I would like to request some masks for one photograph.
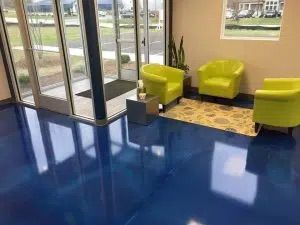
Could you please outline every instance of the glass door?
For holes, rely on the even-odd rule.
[[[146,0],[139,0],[138,7],[139,12],[138,23],[140,39],[140,64],[143,65],[149,63],[149,31],[148,27],[149,21],[149,16],[147,16],[149,11],[148,6],[148,1]]]
[[[166,0],[139,0],[139,7],[140,15],[138,23],[139,23],[140,35],[140,55],[141,53],[140,62],[142,64],[155,63],[164,64],[165,62],[166,46],[165,45],[166,41],[165,34],[165,14],[166,8],[165,6]]]
[[[138,77],[138,70],[137,57],[136,23],[136,17],[134,1],[124,1],[121,3],[117,1],[115,3],[115,22],[117,42],[118,59],[119,65],[118,64],[119,69],[118,71],[119,79],[123,80],[132,81],[137,81]]]
[[[136,84],[138,77],[138,72],[139,64],[137,44],[137,32],[136,1],[132,0],[98,0],[98,14],[100,30],[102,60],[102,64],[104,69],[104,87],[105,93],[107,114],[110,119],[126,109],[126,98],[136,94]]]
[[[91,86],[91,82],[87,67],[86,46],[85,38],[83,30],[82,14],[80,10],[82,8],[79,0],[68,1],[60,0],[60,9],[58,12],[60,16],[61,20],[62,29],[63,31],[61,36],[63,41],[64,51],[66,54],[66,68],[68,72],[69,76],[70,92],[73,105],[73,110],[74,114],[80,116],[92,119],[94,118],[94,113],[93,108]]]
[[[19,20],[17,7],[18,7],[15,1],[10,1],[0,0],[1,14],[1,31],[3,31],[4,44],[6,43],[5,49],[7,54],[10,58],[11,66],[11,71],[14,75],[13,79],[15,88],[15,92],[18,100],[26,103],[33,104],[35,103],[34,99],[32,81],[30,75],[31,72],[29,64],[27,51],[25,51],[24,44],[25,40],[21,34],[25,31],[22,29],[23,21]]]
[[[152,63],[164,64],[165,60],[165,7],[165,0],[98,0],[98,9],[102,58],[102,63],[104,70],[104,76],[106,105],[108,117],[111,117],[126,109],[126,98],[136,94],[136,82],[139,78],[139,69],[143,64]]]
[[[58,16],[57,1],[52,0],[46,1],[38,1],[24,0],[24,16],[27,22],[30,44],[29,50],[33,56],[34,61],[33,63],[35,68],[39,102],[39,107],[48,109],[65,114],[71,114],[71,110],[69,104],[70,100],[66,85],[68,82],[66,67],[66,59],[63,51],[62,42],[62,36],[61,34],[62,30]]]

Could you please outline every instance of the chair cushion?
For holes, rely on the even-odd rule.
[[[211,87],[228,88],[229,88],[231,81],[231,79],[230,78],[222,77],[213,77],[211,78],[210,78],[204,81],[204,84]]]

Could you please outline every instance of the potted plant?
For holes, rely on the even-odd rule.
[[[183,70],[184,70],[187,74],[189,70],[189,66],[186,64],[185,59],[185,51],[183,46],[184,42],[184,40],[183,35],[181,38],[180,45],[178,49],[177,48],[174,37],[172,37],[172,38],[169,45],[170,61],[170,66],[176,68]]]

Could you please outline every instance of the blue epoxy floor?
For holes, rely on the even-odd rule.
[[[252,138],[168,119],[160,118],[148,127],[127,123],[126,116],[105,127],[96,127],[73,120],[67,117],[43,110],[38,111],[22,106],[11,105],[0,109],[0,224],[19,225],[123,225],[127,224],[132,225],[300,225],[300,131],[296,130],[293,137],[280,133],[264,131],[256,138]]]

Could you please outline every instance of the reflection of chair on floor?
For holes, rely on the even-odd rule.
[[[294,78],[286,78],[282,79],[265,79],[264,83],[263,90],[259,90],[255,92],[254,113],[253,120],[256,124],[256,131],[258,131],[260,124],[268,125],[278,127],[289,128],[289,133],[291,134],[294,127],[297,127],[300,123],[300,79]]]
[[[142,66],[141,71],[142,77],[145,85],[147,94],[151,94],[154,95],[159,96],[160,100],[160,104],[162,104],[165,110],[166,105],[177,99],[177,104],[182,96],[183,92],[183,87],[184,71],[174,68],[162,65],[156,64],[149,64]]]
[[[199,94],[207,95],[216,97],[220,97],[229,99],[233,99],[239,94],[241,78],[244,70],[244,66],[242,62],[235,60],[218,60],[207,63],[198,70],[199,82]]]
[[[252,173],[259,175],[264,175],[269,176],[273,180],[280,183],[285,182],[289,182],[292,176],[292,164],[293,156],[295,152],[296,148],[296,141],[292,136],[275,131],[263,130],[259,135],[252,140],[249,146],[248,150],[247,159],[246,170]]]

